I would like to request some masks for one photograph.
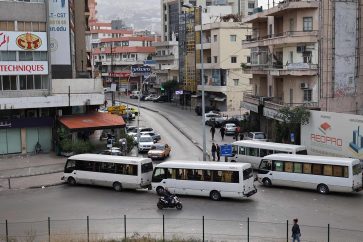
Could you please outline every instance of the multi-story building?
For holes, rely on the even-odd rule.
[[[262,130],[270,133],[273,124],[277,119],[278,110],[285,106],[304,106],[311,109],[321,109],[325,111],[340,112],[361,113],[363,109],[363,102],[360,92],[363,80],[359,61],[362,55],[361,28],[362,20],[361,16],[362,10],[359,6],[357,1],[346,2],[314,1],[287,1],[280,3],[273,8],[254,14],[243,19],[244,23],[252,24],[252,35],[245,39],[241,47],[251,49],[251,63],[245,66],[245,73],[252,74],[251,82],[252,88],[250,95],[245,95],[242,105],[258,118]],[[275,135],[271,132],[270,137]]]
[[[75,7],[73,1],[12,1],[0,1],[0,147],[0,154],[26,153],[33,152],[37,141],[41,144],[43,150],[48,151],[52,149],[55,131],[54,129],[56,121],[59,116],[85,112],[103,103],[104,99],[101,82],[93,79],[72,79],[78,69],[82,70],[82,64],[76,68],[75,61],[78,57],[73,47],[77,41],[74,41],[78,22],[73,19],[69,20],[70,15],[76,16],[79,14],[85,17],[84,8]],[[88,28],[83,24],[83,28]]]
[[[109,86],[113,83],[117,83],[121,91],[132,90],[137,89],[141,77],[131,76],[131,65],[143,65],[145,60],[151,59],[151,56],[155,54],[155,48],[151,43],[158,39],[152,36],[140,36],[134,35],[132,30],[126,29],[99,29],[97,30],[91,30],[92,34],[92,53],[95,69],[99,71],[105,86]],[[100,26],[100,24],[95,23],[95,26]]]
[[[197,85],[201,83],[200,73],[196,67],[197,52],[200,51],[195,48],[197,43],[198,33],[195,32],[195,26],[200,25],[200,23],[206,24],[216,22],[220,16],[231,14],[246,16],[250,13],[251,15],[258,1],[234,0],[217,1],[213,0],[202,1],[198,0],[190,1],[164,0],[162,3],[162,39],[165,41],[172,40],[174,35],[178,42],[179,64],[179,82],[184,91],[184,96],[180,100],[185,101],[187,105],[196,105],[196,100],[192,101],[192,97],[197,97]],[[187,3],[193,4],[194,8],[189,8],[182,7]]]
[[[242,49],[241,46],[242,39],[249,33],[250,29],[247,25],[242,25],[240,22],[221,21],[203,25],[203,53],[204,85],[206,105],[217,108],[222,111],[235,112],[239,113],[240,107],[240,103],[243,98],[243,93],[251,91],[249,80],[252,76],[242,72],[241,63],[248,63],[250,56],[250,51],[247,49]],[[201,44],[196,45],[198,61],[200,57]],[[197,69],[200,73],[202,65],[199,60],[197,63]],[[196,31],[200,32],[201,26],[196,26]],[[198,91],[202,90],[201,84],[198,84]]]

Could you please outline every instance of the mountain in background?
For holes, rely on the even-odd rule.
[[[108,22],[112,20],[121,19],[125,22],[127,26],[131,26],[138,30],[147,30],[154,31],[160,33],[161,24],[160,9],[160,0],[97,0],[97,17],[99,21],[106,21]]]

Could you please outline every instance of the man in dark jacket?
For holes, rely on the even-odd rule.
[[[212,125],[210,131],[212,136],[212,140],[214,140],[215,131],[215,127],[216,126]]]
[[[212,143],[212,147],[211,150],[213,161],[215,161],[215,157],[217,149],[215,143]]]
[[[301,235],[299,225],[296,223],[298,223],[298,219],[297,218],[293,220],[294,222],[294,224],[292,228],[292,241],[295,242],[295,241],[300,242],[300,237]]]

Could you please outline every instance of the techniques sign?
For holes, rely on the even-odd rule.
[[[0,62],[0,73],[3,75],[47,75],[48,73],[48,62],[46,61],[9,61],[5,62]]]
[[[316,111],[310,111],[311,114],[309,124],[301,126],[301,144],[307,147],[309,155],[318,155],[331,156],[350,157],[363,159],[363,116],[347,114]]]
[[[0,31],[0,51],[47,51],[47,37],[45,32],[18,32]]]
[[[52,65],[71,65],[70,46],[70,40],[69,17],[69,9],[68,0],[49,0],[49,22],[50,40],[51,60]]]

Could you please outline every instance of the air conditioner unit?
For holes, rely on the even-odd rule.
[[[305,46],[303,45],[299,46],[297,46],[297,53],[303,53],[305,50]]]
[[[300,88],[303,89],[308,89],[308,83],[303,82],[303,83],[300,84]]]

